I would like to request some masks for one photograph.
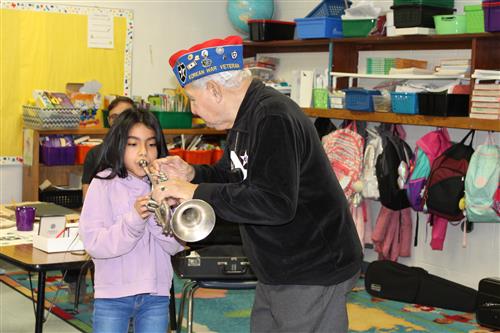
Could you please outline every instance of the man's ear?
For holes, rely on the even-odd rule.
[[[214,98],[217,103],[219,103],[221,102],[223,97],[221,85],[214,81],[208,81],[206,85],[207,88],[210,93]]]

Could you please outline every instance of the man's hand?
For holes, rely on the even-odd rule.
[[[168,200],[169,205],[175,202],[183,202],[192,199],[195,191],[198,185],[194,184],[178,179],[170,179],[155,186],[155,187],[151,194],[152,198],[157,202],[161,202],[165,199],[169,199]]]
[[[178,156],[169,156],[164,158],[158,159],[152,162],[152,167],[154,170],[154,172],[160,171],[166,174],[169,179],[175,179],[182,180],[188,182],[192,181],[195,175],[195,171],[193,167],[187,163]]]

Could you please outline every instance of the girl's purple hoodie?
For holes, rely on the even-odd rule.
[[[173,273],[170,257],[184,248],[175,238],[163,235],[161,227],[156,224],[153,214],[144,221],[133,207],[137,198],[150,193],[150,184],[144,180],[130,175],[125,178],[116,177],[109,180],[94,178],[91,183],[84,202],[79,224],[80,236],[86,250],[91,256],[95,265],[95,298],[116,298],[146,293],[161,296],[168,296],[171,284]],[[109,174],[110,170],[106,170],[98,174],[104,176]]]

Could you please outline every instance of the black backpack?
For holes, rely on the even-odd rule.
[[[459,207],[459,201],[464,197],[465,179],[469,162],[474,151],[472,147],[472,143],[475,131],[471,130],[460,142],[453,145],[435,159],[431,167],[431,170],[424,195],[425,205],[428,212],[435,215],[448,219],[450,221],[460,221],[464,216],[462,211]],[[472,134],[471,140],[469,145],[465,144],[466,139]]]
[[[409,145],[403,139],[389,131],[385,131],[381,133],[383,147],[383,151],[378,157],[376,163],[376,174],[380,196],[379,200],[383,206],[393,210],[401,210],[410,206],[405,190],[400,188],[398,184],[398,177],[399,179],[398,169],[403,161],[409,166],[409,160],[413,157],[413,153]],[[407,169],[407,175],[409,173]]]

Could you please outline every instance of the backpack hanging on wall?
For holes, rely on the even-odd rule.
[[[488,138],[485,144],[478,146],[471,158],[465,181],[465,206],[467,219],[472,222],[500,222],[500,217],[494,209],[495,203],[495,196],[499,186],[500,170],[500,147],[496,145],[490,133],[488,133]]]
[[[408,181],[406,185],[407,196],[411,206],[416,211],[423,211],[424,205],[423,196],[426,184],[431,171],[431,166],[435,159],[451,146],[451,143],[447,129],[443,128],[428,133],[421,137],[416,143],[416,147],[414,156],[410,163],[410,171]]]
[[[405,175],[401,175],[401,171],[407,173],[407,169],[410,160],[413,156],[411,149],[407,143],[397,135],[390,131],[385,131],[381,133],[383,145],[383,152],[378,156],[376,164],[376,174],[377,178],[381,204],[390,209],[395,210],[400,210],[410,206],[404,187],[405,179],[403,179]],[[406,171],[401,170],[406,168]]]
[[[353,186],[360,178],[362,170],[362,165],[364,141],[363,137],[356,132],[356,122],[353,122],[345,128],[337,130],[323,137],[322,142],[328,158],[343,190],[348,200],[351,201],[356,191]]]
[[[380,193],[379,195],[378,183],[376,175],[376,162],[378,157],[383,151],[382,139],[378,131],[370,128],[371,129],[367,129],[368,137],[368,142],[365,148],[364,156],[363,161],[363,171],[361,179],[362,179],[363,183],[362,195],[364,198],[378,200]]]
[[[472,146],[475,131],[471,130],[460,142],[453,145],[437,158],[432,165],[430,174],[424,196],[426,208],[429,213],[445,218],[449,221],[457,221],[462,220],[464,215],[458,204],[464,195],[464,181],[470,160],[474,150]],[[472,135],[471,140],[469,145],[464,144],[467,138]]]

